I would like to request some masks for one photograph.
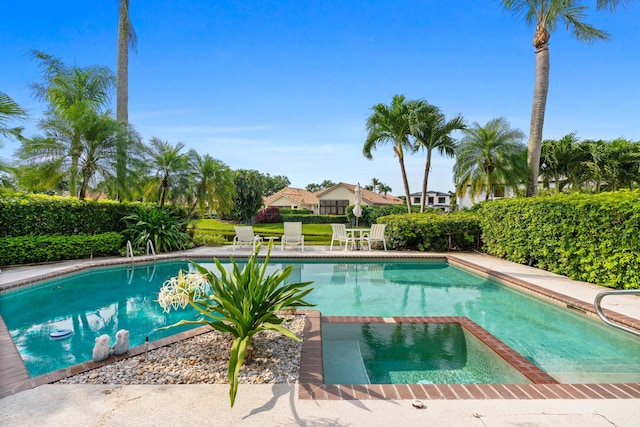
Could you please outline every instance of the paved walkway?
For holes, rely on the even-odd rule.
[[[505,426],[509,425],[558,426],[637,426],[640,418],[640,384],[632,384],[616,400],[605,394],[585,398],[529,399],[491,399],[423,400],[425,408],[415,409],[410,400],[302,400],[297,398],[297,385],[240,385],[235,409],[228,408],[228,385],[121,386],[63,385],[53,384],[40,386],[0,399],[0,425],[63,425],[67,426],[174,425],[291,425],[409,426],[415,425],[458,426]],[[543,292],[551,299],[570,302],[572,306],[588,310],[601,288],[533,268],[478,254],[431,254],[427,256],[445,256],[453,263],[472,264],[481,271],[527,288],[534,292]],[[73,261],[48,265],[2,269],[0,276],[0,290],[49,275],[56,275],[75,270],[86,264],[99,265],[119,262],[123,259],[114,258],[88,261]],[[424,253],[392,252],[330,252],[321,247],[305,247],[305,252],[273,250],[272,256],[333,257],[373,256],[378,257],[425,257]],[[616,317],[630,324],[640,325],[640,300],[632,296],[606,297],[603,307],[616,313]],[[229,255],[230,247],[217,248],[202,248],[182,253],[183,258],[206,258]],[[235,256],[248,256],[248,250],[238,251]],[[0,337],[3,354],[7,347]]]

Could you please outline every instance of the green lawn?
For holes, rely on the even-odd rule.
[[[199,232],[215,234],[225,236],[230,243],[235,235],[234,226],[239,224],[222,222],[214,219],[202,219],[189,222],[189,229],[193,228]],[[332,229],[330,224],[303,224],[302,231],[305,238],[305,245],[329,245],[332,237]],[[272,224],[253,224],[254,232],[261,236],[282,236],[283,232],[283,223],[274,223]]]

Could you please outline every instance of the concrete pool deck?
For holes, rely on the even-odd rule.
[[[183,425],[196,423],[222,425],[377,425],[553,425],[618,426],[637,425],[640,418],[640,384],[586,388],[580,394],[577,387],[565,385],[569,392],[540,397],[530,395],[523,397],[516,393],[498,398],[486,392],[475,396],[436,397],[398,393],[397,398],[378,399],[351,397],[316,399],[299,399],[299,385],[240,385],[236,407],[228,408],[228,385],[118,386],[68,385],[52,384],[10,389],[12,378],[4,375],[5,369],[15,355],[8,355],[10,337],[3,323],[0,327],[1,361],[0,394],[0,424],[7,425]],[[286,257],[323,258],[329,257],[348,258],[352,257],[403,258],[446,257],[450,262],[474,266],[481,272],[501,279],[581,311],[589,309],[601,287],[571,280],[565,277],[480,254],[465,253],[367,252],[328,251],[326,247],[307,246],[304,250],[272,251],[272,258]],[[62,262],[46,265],[6,268],[0,274],[0,289],[6,289],[47,276],[54,276],[77,270],[84,265],[106,265],[123,262],[122,258]],[[603,300],[603,308],[616,313],[615,317],[629,325],[640,326],[640,301],[636,296],[609,296]],[[230,247],[200,248],[180,253],[177,257],[189,259],[248,255],[250,251],[245,249],[232,254]],[[427,408],[418,410],[412,407],[412,398],[420,398]],[[175,254],[158,258],[177,258]]]

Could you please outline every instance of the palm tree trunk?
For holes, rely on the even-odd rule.
[[[117,120],[128,122],[128,60],[129,38],[128,0],[120,0],[119,5],[119,19],[118,28],[117,51],[117,84],[116,95],[117,99],[116,114]]]
[[[406,202],[408,210],[408,213],[411,213],[411,206],[410,193],[406,171],[403,157],[399,156],[399,161],[402,175],[403,181],[406,197]]]
[[[534,37],[534,45],[536,48],[536,70],[534,90],[529,137],[527,162],[529,171],[526,195],[529,197],[537,195],[537,184],[538,178],[544,120],[549,80],[549,53],[548,48],[549,32],[540,24],[539,24]]]
[[[431,150],[427,150],[427,156],[422,188],[421,207],[420,212],[424,214],[426,203],[426,194],[427,190],[429,173],[431,168]]]
[[[116,119],[123,122],[128,123],[128,61],[129,39],[130,30],[128,6],[130,0],[120,0],[119,5],[119,17],[117,47],[117,73],[116,102]],[[125,181],[126,169],[126,160],[127,146],[125,136],[121,135],[117,151],[116,170],[116,181],[118,185],[122,185]],[[122,201],[123,197],[123,193],[122,188],[117,188],[117,199]]]

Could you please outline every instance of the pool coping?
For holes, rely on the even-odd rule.
[[[380,390],[373,386],[368,394],[359,385],[330,387],[330,392],[318,392],[318,383],[305,381],[301,378],[298,383],[299,399],[306,399],[306,394],[322,396],[327,399],[443,399],[602,399],[609,398],[618,399],[640,398],[640,383],[602,384],[532,384],[514,385],[510,384],[476,385],[421,385],[421,389],[410,390],[402,385],[380,385]],[[442,259],[454,265],[458,264],[471,270],[495,279],[504,284],[518,288],[571,309],[575,309],[587,315],[598,317],[592,305],[572,297],[460,258],[450,253],[434,254],[398,252],[368,253],[339,251],[316,254],[312,252],[300,252],[296,253],[275,251],[271,253],[271,259],[374,259],[378,260],[393,259]],[[121,356],[112,356],[104,362],[87,362],[35,377],[30,377],[1,315],[0,318],[0,398],[42,385],[58,381],[63,378],[132,356],[146,347],[140,346],[131,348],[128,354]],[[81,265],[72,265],[53,271],[0,285],[0,292],[17,287],[95,267],[107,267],[133,263],[124,258],[85,260]],[[198,260],[232,256],[237,259],[248,258],[252,253],[169,253],[153,257],[147,256],[135,257],[133,264],[140,264],[168,260]],[[305,342],[310,335],[306,353],[303,347],[302,363],[312,364],[317,362],[309,352],[313,347],[314,337],[319,340],[319,326],[314,323],[320,321],[320,312],[316,317],[313,311],[306,311]],[[207,332],[206,327],[201,327],[149,343],[148,350],[163,346]],[[606,309],[607,316],[618,323],[640,330],[640,320]]]

